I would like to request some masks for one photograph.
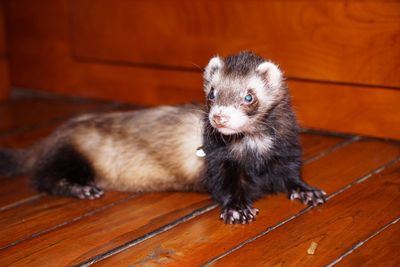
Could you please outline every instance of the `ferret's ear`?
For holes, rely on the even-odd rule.
[[[203,77],[204,76],[205,81],[210,81],[211,79],[211,78],[215,72],[223,67],[223,63],[222,59],[218,56],[214,56],[216,57],[211,58],[208,64],[205,69]]]
[[[278,66],[271,62],[266,61],[262,63],[257,67],[256,71],[265,79],[266,79],[266,83],[271,87],[280,87],[282,82],[282,73],[278,67]]]

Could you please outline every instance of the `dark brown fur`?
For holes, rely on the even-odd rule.
[[[277,66],[252,53],[240,53],[224,59],[216,58],[211,60],[205,72],[205,91],[209,99],[208,112],[204,119],[204,147],[206,154],[206,173],[203,182],[216,202],[221,205],[221,218],[227,223],[247,223],[255,219],[258,210],[253,207],[253,201],[260,198],[266,194],[284,192],[292,199],[297,198],[310,205],[316,205],[325,201],[324,194],[321,190],[314,188],[303,181],[301,175],[301,149],[298,138],[299,129],[290,104],[290,99],[280,71]],[[243,97],[249,94],[253,95],[253,102],[247,104]]]

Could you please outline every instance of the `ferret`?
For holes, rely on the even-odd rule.
[[[252,53],[245,52],[225,58],[215,57],[211,59],[204,72],[204,89],[207,97],[206,112],[203,129],[203,144],[205,155],[206,165],[203,183],[214,199],[221,207],[221,218],[227,223],[247,223],[255,219],[258,210],[253,207],[252,203],[266,194],[283,192],[288,194],[290,199],[298,199],[304,203],[315,206],[325,202],[325,192],[311,186],[304,182],[301,176],[302,152],[299,142],[299,128],[291,105],[287,87],[284,82],[283,75],[278,66]]]
[[[187,191],[208,191],[221,208],[221,219],[226,223],[248,223],[254,220],[258,212],[251,203],[265,195],[282,192],[288,194],[290,199],[298,199],[304,203],[314,206],[325,202],[324,192],[305,183],[301,177],[301,147],[298,140],[299,130],[282,73],[277,65],[251,52],[243,52],[224,58],[216,56],[210,60],[203,74],[206,106],[189,104],[176,106],[163,106],[141,110],[82,115],[67,122],[42,141],[28,149],[20,150],[0,149],[0,175],[11,176],[26,174],[32,175],[32,185],[38,191],[50,194],[92,199],[101,197],[105,190],[137,192],[178,190]]]

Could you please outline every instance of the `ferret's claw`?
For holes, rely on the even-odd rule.
[[[313,189],[311,190],[292,190],[292,191],[289,197],[292,200],[298,199],[299,200],[304,204],[310,205],[311,206],[316,206],[320,204],[322,204],[326,202],[326,198],[325,197],[326,193],[324,191],[317,189]]]
[[[84,185],[86,186],[76,185],[75,184],[69,186],[69,190],[72,196],[74,196],[81,199],[96,199],[101,197],[104,193],[105,192],[101,189],[93,185]]]
[[[249,206],[246,207],[241,209],[239,208],[231,208],[223,209],[221,213],[220,218],[222,220],[227,224],[245,224],[249,223],[254,220],[255,220],[257,213],[259,212],[258,209],[253,208]]]

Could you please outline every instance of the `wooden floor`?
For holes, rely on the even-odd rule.
[[[316,208],[308,208],[297,202],[291,202],[284,195],[268,196],[254,204],[260,211],[257,220],[249,225],[225,225],[219,219],[219,210],[206,194],[175,192],[136,194],[109,192],[100,200],[83,200],[49,196],[31,191],[28,177],[1,178],[0,197],[0,266],[63,266],[67,265],[144,266],[170,265],[175,266],[333,266],[400,266],[400,193],[400,143],[353,136],[343,136],[308,132],[301,136],[304,149],[304,179],[310,183],[325,190],[329,194],[327,204]],[[119,104],[75,99],[21,95],[11,100],[0,104],[0,146],[18,148],[28,146],[44,136],[67,118],[85,112],[102,111],[130,108]],[[317,244],[314,255],[308,255],[307,251],[313,241]]]

